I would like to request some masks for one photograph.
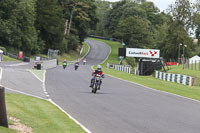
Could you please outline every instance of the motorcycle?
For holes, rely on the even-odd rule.
[[[87,64],[86,63],[86,59],[83,60],[83,65]]]
[[[94,78],[92,84],[92,93],[96,93],[97,90],[100,90],[101,82],[102,82],[101,79],[102,81],[102,76],[97,74]]]
[[[67,65],[68,64],[64,62],[63,65],[63,69],[65,69]]]
[[[75,66],[75,70],[77,70],[79,66],[79,63],[75,63],[74,68]]]

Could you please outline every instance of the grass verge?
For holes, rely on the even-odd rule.
[[[7,57],[9,56],[4,55],[3,57],[3,61],[15,61],[19,62],[21,60],[17,60],[13,58]]]
[[[7,112],[8,116],[12,116],[17,118],[20,119],[20,122],[32,128],[34,133],[82,133],[86,132],[83,129],[67,116],[56,107],[49,102],[48,101],[35,98],[18,94],[6,94],[6,98]],[[0,127],[0,132],[5,133],[14,133],[15,131],[11,129]]]
[[[165,81],[157,79],[152,76],[138,76],[131,74],[129,74],[111,69],[106,68],[106,66],[107,62],[112,63],[116,63],[118,62],[118,58],[117,51],[118,53],[118,48],[121,47],[120,43],[111,41],[104,40],[98,39],[88,38],[91,39],[104,42],[108,44],[112,49],[112,51],[108,59],[102,64],[102,68],[104,72],[105,73],[121,79],[136,83],[155,89],[183,96],[190,98],[197,99],[195,100],[200,100],[200,87],[198,86],[193,86],[191,87],[180,84]]]
[[[87,43],[84,42],[83,45],[83,50],[81,54],[81,56],[79,52],[74,51],[70,51],[69,53],[58,56],[59,64],[60,65],[62,65],[62,63],[65,59],[69,62],[70,61],[74,61],[79,59],[86,55],[88,51],[89,47],[87,44]]]

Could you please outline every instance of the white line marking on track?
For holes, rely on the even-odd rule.
[[[74,122],[81,126],[82,129],[83,127],[83,131],[84,130],[88,133],[93,133],[90,131],[84,126],[74,118],[68,113],[65,111],[58,105],[52,100],[51,100],[50,96],[47,91],[46,88],[45,84],[46,74],[46,70],[44,70],[43,77],[43,81],[39,80],[43,83],[43,90],[46,96],[46,97],[50,103],[54,104],[56,106],[63,112],[71,119],[74,121],[76,121]],[[37,77],[36,74],[35,76]]]
[[[159,90],[148,87],[137,83],[125,80],[118,78],[108,74],[105,74],[113,78],[115,78],[126,82],[138,85],[147,89],[151,89],[151,90],[159,92],[164,93],[171,95],[172,95],[183,98],[197,102],[200,102],[199,100],[197,100],[183,96],[176,94],[171,93],[164,91]],[[103,64],[108,58],[111,52],[112,51],[110,46],[107,44],[110,48],[110,52],[108,56],[101,64]],[[91,69],[94,70],[93,68],[94,66],[95,65],[91,66]]]
[[[65,113],[68,117],[74,121],[75,121],[75,123],[81,126],[82,129],[83,127],[83,131],[84,130],[88,133],[93,133],[89,130],[74,118],[68,113],[62,109],[62,108],[49,98],[47,99],[37,96],[30,94],[20,91],[5,87],[5,89],[16,92],[22,94],[33,97],[40,99],[42,99],[48,101],[52,104],[59,108],[61,111]]]
[[[65,111],[58,105],[50,99],[49,100],[50,102],[56,106],[63,112],[67,115],[69,116],[69,118],[73,120],[74,122],[75,120],[75,124],[76,123],[82,127],[87,133],[93,133],[89,130],[79,122],[69,114]]]
[[[113,78],[115,78],[126,82],[138,85],[147,89],[148,89],[162,93],[165,93],[169,95],[173,95],[179,97],[190,100],[197,102],[199,102],[200,104],[200,101],[190,98],[176,94],[175,94],[168,92],[155,89],[142,85],[134,82],[121,79],[108,74],[105,74]]]
[[[47,99],[34,95],[20,91],[16,90],[6,87],[5,88],[5,89],[16,92],[22,94],[29,96],[30,96],[41,99],[46,100],[47,100]]]
[[[26,70],[30,72],[40,81],[43,82],[44,80],[45,79],[41,80],[39,77],[38,79],[38,76],[29,69]]]

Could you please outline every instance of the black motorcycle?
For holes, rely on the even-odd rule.
[[[75,63],[74,67],[76,71],[78,69],[79,65],[78,61],[77,63]]]
[[[101,79],[102,81],[102,76],[97,74],[94,78],[92,82],[92,93],[96,93],[97,90],[100,90],[100,87],[102,82]]]

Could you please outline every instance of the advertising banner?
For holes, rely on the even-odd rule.
[[[160,50],[156,49],[145,49],[131,48],[126,48],[126,56],[129,57],[134,57],[149,58],[160,58]]]

